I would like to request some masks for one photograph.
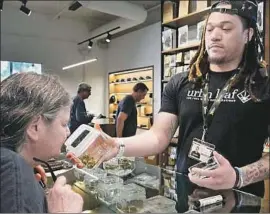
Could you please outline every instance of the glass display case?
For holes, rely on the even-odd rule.
[[[122,177],[110,174],[102,168],[90,169],[85,168],[81,169],[74,168],[54,172],[58,176],[63,175],[67,178],[67,182],[71,185],[73,190],[81,195],[84,201],[84,206],[83,208],[85,213],[169,213],[204,212],[227,213],[231,212],[242,213],[255,213],[264,212],[269,213],[269,202],[259,197],[235,190],[215,191],[197,187],[189,181],[188,177],[180,173],[177,173],[175,179],[176,188],[175,192],[176,198],[172,199],[164,196],[164,182],[160,179],[164,169],[154,165],[145,164],[143,159],[136,159],[134,165],[136,166],[132,173]],[[210,197],[220,195],[224,196],[224,201],[206,206],[197,208],[193,206],[194,202],[203,199]],[[54,184],[48,179],[50,184],[49,187]]]
[[[137,213],[143,209],[143,203],[146,198],[146,191],[143,187],[133,183],[131,183],[129,184],[123,185],[120,189],[119,196],[117,200],[116,206],[117,210],[121,213]]]
[[[143,185],[142,186],[151,188],[155,189],[159,189],[160,181],[160,179],[156,176],[151,175],[145,172],[140,174],[139,174],[135,176],[133,177],[135,178],[130,179],[130,182],[133,182],[139,185]]]
[[[124,158],[114,158],[110,160],[103,163],[103,166],[104,170],[110,174],[115,175],[121,177],[126,176],[130,174],[134,171],[136,166],[135,163],[135,158],[128,158],[122,157]]]
[[[106,178],[102,179],[99,180],[97,187],[98,197],[107,204],[110,205],[117,202],[117,200],[120,194],[120,190],[123,186],[123,179],[122,179],[119,177],[112,175],[108,175]]]

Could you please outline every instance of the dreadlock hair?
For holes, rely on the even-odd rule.
[[[207,71],[209,68],[209,62],[208,62],[206,50],[205,45],[205,40],[206,24],[205,24],[203,29],[201,41],[198,50],[192,59],[191,59],[189,67],[190,68],[189,75],[189,81],[190,81],[196,85],[202,84],[203,82],[203,75],[207,73]],[[207,23],[210,15],[208,15],[205,23]]]
[[[260,102],[262,100],[256,96],[254,90],[256,86],[260,86],[259,91],[264,91],[263,86],[259,85],[257,81],[258,77],[265,78],[269,79],[265,82],[269,82],[270,76],[267,63],[263,59],[262,61],[263,56],[264,48],[260,39],[260,33],[256,25],[253,24],[246,19],[239,16],[242,22],[244,29],[250,28],[254,28],[254,34],[251,40],[246,43],[243,54],[242,60],[239,66],[240,69],[239,74],[240,72],[239,78],[234,81],[232,86],[235,86],[240,80],[244,80],[245,88],[249,93],[252,99],[256,102]],[[191,60],[189,67],[189,75],[188,77],[189,81],[193,83],[193,87],[202,87],[205,83],[205,75],[209,69],[208,55],[205,47],[205,43],[206,23],[205,25],[202,34],[200,45],[197,52]],[[206,18],[206,22],[207,24],[210,14]],[[260,47],[260,53],[257,51]]]

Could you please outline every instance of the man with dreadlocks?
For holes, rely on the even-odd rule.
[[[200,186],[212,189],[226,189],[237,188],[260,196],[264,195],[264,184],[263,180],[269,177],[269,155],[262,156],[264,142],[267,136],[267,128],[270,123],[270,90],[269,75],[266,68],[266,63],[262,61],[258,49],[263,50],[256,25],[257,9],[257,3],[252,1],[220,1],[213,5],[207,18],[199,50],[192,60],[189,72],[178,74],[172,77],[164,91],[161,108],[151,129],[137,136],[126,138],[116,138],[113,142],[115,147],[111,154],[104,158],[108,159],[117,155],[134,156],[147,156],[160,153],[167,147],[177,128],[179,126],[177,161],[176,167],[178,172],[188,175],[191,181]],[[211,170],[193,169],[190,174],[188,168],[195,164],[195,160],[188,156],[196,138],[208,143],[215,147],[213,154],[219,165],[216,169]],[[199,178],[193,174],[200,175]]]

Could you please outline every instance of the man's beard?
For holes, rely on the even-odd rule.
[[[229,60],[225,58],[227,57],[210,57],[208,54],[208,61],[211,65],[212,64],[218,65],[223,64],[229,61]]]
[[[217,57],[213,56],[215,57],[212,57],[208,55],[208,62],[211,64],[217,65],[221,65],[232,62],[233,61],[234,61],[235,56],[233,55],[226,55]]]

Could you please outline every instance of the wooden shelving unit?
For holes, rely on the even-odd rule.
[[[208,7],[204,9],[203,10],[191,13],[185,16],[181,16],[181,14],[180,13],[180,17],[177,17],[170,21],[164,22],[162,24],[163,27],[173,28],[175,29],[185,25],[191,25],[195,24],[200,21],[202,21],[209,11],[210,9],[210,7]],[[193,0],[195,1],[197,0]]]
[[[153,65],[148,67],[139,68],[109,73],[108,82],[109,91],[108,100],[113,94],[117,98],[115,103],[109,104],[109,117],[112,118],[114,117],[118,107],[118,103],[126,96],[132,93],[133,86],[138,82],[142,82],[148,86],[149,90],[145,98],[145,99],[136,104],[137,108],[137,116],[138,128],[141,131],[145,130],[149,130],[152,124],[153,120],[153,99],[154,95],[153,94],[154,88],[153,84],[154,74],[154,69]],[[159,156],[158,156],[145,157],[145,162],[149,164],[158,165]],[[146,77],[150,77],[150,79],[146,79]],[[140,79],[141,76],[145,79]],[[133,80],[134,77],[137,80]]]
[[[152,96],[153,98],[153,66],[149,66],[151,67],[146,67],[120,71],[109,73],[108,79],[109,85],[109,100],[113,94],[116,98],[116,102],[109,104],[109,118],[113,118],[116,112],[118,107],[118,103],[126,96],[132,93],[133,86],[138,82],[142,82],[148,86],[149,90],[144,100],[136,104],[136,105],[141,107],[137,107],[137,112],[138,116],[137,119],[138,123],[138,127],[141,128],[140,126],[143,125],[143,129],[149,129],[151,126],[151,121],[150,123],[151,116],[147,116],[153,113]],[[132,79],[135,78],[136,80]]]
[[[161,31],[162,37],[165,30],[171,29],[176,31],[174,35],[177,38],[173,38],[173,47],[168,49],[163,50],[163,43],[161,40],[161,76],[162,74],[161,81],[161,86],[162,93],[165,86],[168,82],[171,76],[177,73],[183,72],[187,70],[190,61],[185,58],[185,55],[190,55],[190,59],[192,56],[191,52],[195,52],[198,48],[200,44],[200,40],[194,39],[190,40],[183,44],[179,45],[179,34],[178,29],[182,27],[187,25],[188,27],[192,26],[193,28],[198,23],[204,20],[207,14],[210,10],[211,1],[205,0],[206,8],[197,8],[197,11],[193,12],[194,10],[190,6],[186,9],[188,10],[187,15],[178,14],[178,17],[167,16],[172,18],[171,20],[167,20],[162,22]],[[171,71],[168,65],[165,69],[165,64],[168,64],[165,59],[167,57],[173,57],[177,58],[180,53],[181,55],[181,62],[177,61],[175,66]],[[177,6],[176,11],[183,11],[178,8],[182,5],[177,1],[173,1],[173,6]],[[162,1],[162,20],[164,20],[163,16],[164,14],[163,8],[167,1]],[[202,2],[202,0],[194,0],[193,2]],[[189,0],[189,6],[190,4],[191,0]],[[174,8],[172,11],[176,9]]]
[[[109,100],[112,95],[117,97],[117,102],[109,105],[109,117],[113,118],[116,112],[118,107],[118,103],[127,95],[132,93],[132,89],[135,84],[139,82],[145,83],[149,89],[145,99],[136,104],[137,108],[137,120],[138,124],[137,128],[141,131],[149,130],[153,121],[153,102],[154,82],[153,84],[154,76],[154,69],[153,65],[148,67],[145,67],[109,73],[108,80],[109,86]],[[159,155],[154,156],[144,157],[146,163],[154,165],[158,165],[159,161]],[[146,79],[147,75],[151,79]],[[145,79],[140,79],[141,76]],[[133,80],[134,77],[137,80]]]
[[[192,42],[194,43],[184,45],[177,48],[175,48],[168,50],[162,51],[162,54],[167,54],[167,55],[171,54],[175,54],[179,52],[188,50],[193,49],[195,49],[199,47],[200,43],[198,42]]]
[[[134,81],[120,82],[112,82],[108,84],[115,84],[113,85],[122,84],[131,84],[135,83],[135,85],[138,81],[141,82],[151,82],[152,80],[153,79],[149,79],[145,80],[140,80]]]

